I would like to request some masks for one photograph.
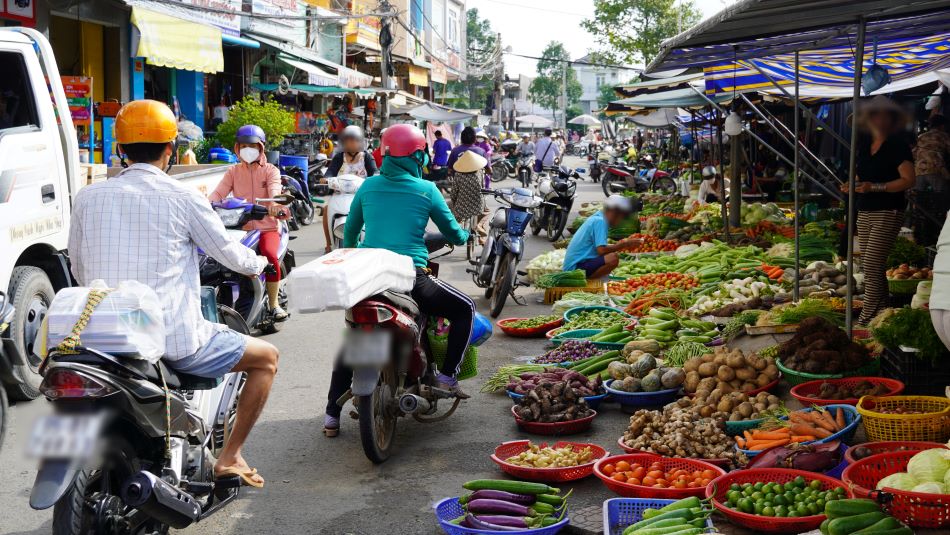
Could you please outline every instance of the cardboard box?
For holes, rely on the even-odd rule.
[[[107,180],[108,166],[105,164],[96,164],[80,163],[80,169],[86,178],[86,185]]]

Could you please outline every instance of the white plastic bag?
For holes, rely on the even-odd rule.
[[[153,364],[165,354],[165,329],[163,309],[157,294],[149,287],[138,281],[121,281],[92,312],[89,322],[80,334],[80,345],[111,354],[146,360]],[[108,289],[103,280],[94,280],[90,287],[65,288],[57,293],[49,308],[47,331],[47,348],[51,351],[70,335],[86,305],[90,289],[103,290]]]
[[[415,270],[412,258],[383,249],[362,248],[336,250],[293,270],[288,277],[286,283],[290,312],[295,313],[315,313],[331,310],[350,308],[364,299],[386,290],[410,292],[414,284]]]

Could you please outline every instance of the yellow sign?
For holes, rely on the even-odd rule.
[[[428,69],[427,69],[413,65],[408,65],[409,82],[410,84],[422,87],[428,87],[429,83],[428,78]]]
[[[136,55],[145,57],[147,63],[158,66],[209,73],[215,73],[223,70],[223,56],[221,36],[221,29],[183,20],[175,17],[133,6],[131,21],[139,30],[140,36]]]
[[[378,17],[366,17],[362,18],[353,18],[348,20],[345,30],[347,44],[356,44],[376,51],[380,50],[379,40],[380,26],[380,21]],[[374,0],[351,0],[350,5],[352,13],[357,15],[374,12],[377,8],[377,2]]]

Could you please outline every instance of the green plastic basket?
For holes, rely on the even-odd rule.
[[[920,283],[929,279],[888,279],[888,286],[890,294],[911,294],[916,293],[917,287]]]
[[[842,374],[815,374],[796,371],[786,367],[782,363],[780,359],[776,359],[776,365],[782,373],[782,376],[789,385],[795,386],[808,381],[832,379],[839,379],[844,377],[861,376],[876,376],[880,370],[880,359],[873,356],[871,362],[864,366],[847,372]]]
[[[447,351],[447,335],[437,335],[430,328],[428,335],[431,356],[436,365],[441,369],[446,357]],[[464,380],[477,376],[478,370],[478,347],[470,345],[461,364],[459,373],[457,377],[458,380]]]

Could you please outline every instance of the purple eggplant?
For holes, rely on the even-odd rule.
[[[468,514],[464,522],[469,527],[473,529],[492,531],[522,531],[524,528],[513,527],[498,525],[483,521],[477,518],[472,514]]]
[[[461,499],[463,504],[473,500],[499,500],[521,505],[530,505],[536,502],[536,495],[518,494],[496,490],[481,489]]]
[[[522,517],[503,515],[476,515],[476,518],[480,521],[499,526],[513,527],[525,529],[530,528],[535,528],[541,526],[541,517]]]
[[[502,500],[492,499],[475,499],[467,502],[467,510],[472,513],[497,514],[517,516],[535,516],[535,511],[527,506]]]
[[[786,446],[779,446],[768,449],[755,456],[746,468],[791,468],[808,471],[821,472],[828,470],[840,463],[839,442],[833,441],[828,443],[818,444],[793,444]]]

